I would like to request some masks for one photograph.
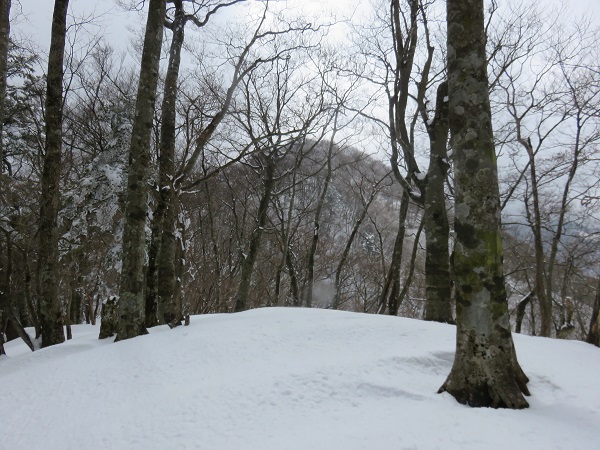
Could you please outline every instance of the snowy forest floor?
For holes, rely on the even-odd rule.
[[[455,327],[400,318],[311,309],[268,308],[236,314],[194,316],[189,327],[151,329],[150,335],[116,343],[97,340],[98,327],[82,325],[74,327],[74,338],[64,344],[30,353],[22,342],[12,341],[5,346],[9,356],[0,361],[0,384],[3,394],[0,404],[0,449],[207,449],[213,450],[356,449],[446,449],[479,450],[592,449],[600,446],[600,349],[585,343],[514,335],[519,360],[530,379],[530,409],[520,411],[473,409],[456,403],[449,394],[435,394],[450,370],[453,360]]]

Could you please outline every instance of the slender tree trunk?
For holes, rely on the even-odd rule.
[[[526,306],[531,300],[534,295],[535,291],[532,291],[520,301],[517,306],[516,322],[515,329],[515,333],[521,333],[523,318],[524,320]]]
[[[388,315],[397,316],[400,305],[400,300],[399,296],[401,291],[400,285],[401,279],[401,272],[404,255],[404,244],[406,236],[406,221],[408,216],[409,202],[409,196],[405,190],[402,196],[399,214],[399,226],[395,242],[391,265],[390,264],[389,283],[390,289],[387,298],[387,309]]]
[[[286,254],[286,263],[290,279],[290,285],[291,289],[293,306],[297,307],[301,306],[302,302],[301,301],[299,284],[296,269],[293,263],[292,255],[289,250]]]
[[[155,105],[159,66],[166,6],[165,0],[150,0],[142,56],[136,104],[136,111],[129,152],[129,169],[126,196],[125,221],[123,240],[123,258],[119,301],[117,306],[118,312],[117,334],[116,341],[130,338],[147,333],[145,326],[144,270],[145,254],[145,232],[148,189],[147,185],[150,160],[150,141]]]
[[[502,260],[502,244],[500,228],[500,207],[496,157],[493,138],[487,78],[483,0],[447,0],[449,111],[449,119],[453,147],[455,151],[455,187],[456,193],[455,216],[456,244],[454,252],[454,270],[456,286],[457,320],[456,354],[451,372],[439,392],[447,391],[461,403],[476,407],[526,408],[528,404],[523,395],[528,393],[526,384],[528,380],[518,363],[510,329]]]
[[[207,180],[204,185],[206,196],[208,225],[210,230],[210,237],[212,246],[214,267],[213,269],[215,274],[215,303],[217,306],[219,312],[227,312],[228,310],[226,299],[223,299],[222,292],[222,280],[223,276],[222,273],[223,269],[221,259],[221,253],[219,247],[219,245],[215,231],[215,222],[213,210],[212,196],[208,182]]]
[[[313,235],[308,255],[307,272],[307,279],[305,299],[305,306],[311,308],[313,302],[314,280],[314,273],[316,254],[320,237],[321,216],[331,181],[333,173],[332,163],[333,151],[335,145],[334,140],[337,131],[338,115],[339,111],[336,110],[333,123],[333,132],[328,145],[328,149],[326,167],[326,172],[322,190],[317,201],[313,223]]]
[[[260,247],[260,245],[267,219],[268,209],[275,181],[275,174],[276,162],[272,157],[268,157],[263,183],[263,194],[258,209],[255,227],[251,234],[249,251],[247,255],[243,258],[241,272],[241,278],[234,309],[235,313],[247,309],[247,301],[250,289],[252,275]]]
[[[552,321],[552,314],[554,278],[554,267],[557,259],[558,249],[562,239],[565,220],[569,207],[569,198],[571,187],[579,166],[580,157],[582,149],[581,146],[581,131],[583,126],[579,110],[576,118],[577,128],[574,148],[571,163],[565,184],[563,188],[562,196],[556,226],[556,230],[552,238],[548,259],[546,263],[545,280],[545,290],[548,297],[548,305],[544,313],[550,316],[545,319]]]
[[[2,175],[4,168],[4,145],[2,139],[4,124],[4,116],[6,92],[6,71],[8,60],[8,48],[10,33],[10,12],[11,0],[0,0],[0,190],[4,190],[4,182]],[[4,332],[6,325],[5,309],[7,305],[5,298],[6,286],[3,286],[3,280],[0,279],[0,355],[5,355],[4,348]],[[3,252],[3,247],[0,240],[0,252]],[[10,264],[7,255],[6,264]],[[0,270],[0,277],[4,274]],[[9,276],[5,277],[10,280]],[[0,265],[2,261],[0,258]]]
[[[525,145],[529,154],[532,197],[533,203],[533,214],[531,226],[534,234],[535,264],[536,281],[535,288],[536,295],[540,308],[540,335],[547,337],[551,336],[552,328],[552,309],[551,292],[547,292],[545,283],[546,279],[545,274],[545,258],[544,247],[542,237],[542,230],[538,183],[535,158],[530,140]]]
[[[429,129],[430,145],[430,158],[425,195],[424,210],[424,223],[426,238],[426,258],[425,262],[426,292],[425,320],[436,321],[446,323],[452,323],[450,267],[449,250],[449,224],[446,210],[445,183],[447,172],[449,166],[447,161],[448,111],[448,90],[447,83],[443,82],[438,89],[436,105],[436,115]]]
[[[40,323],[42,335],[42,346],[46,347],[64,342],[63,321],[61,303],[58,293],[58,229],[57,222],[60,196],[59,185],[61,168],[63,80],[63,68],[68,0],[56,0],[54,6],[47,76],[47,89],[45,110],[46,118],[45,130],[46,136],[44,162],[41,184],[38,266],[38,289],[40,305]]]
[[[10,18],[11,0],[0,0],[0,179],[3,172],[4,163],[4,156],[2,136],[3,134],[3,127],[5,115],[5,102],[6,92],[7,72],[8,54],[10,31]]]
[[[600,278],[597,286],[597,290],[591,319],[589,332],[586,340],[587,342],[596,346],[600,348]]]
[[[0,355],[4,355],[6,354],[3,346],[5,341],[5,335],[8,322],[8,316],[12,294],[11,296],[12,260],[12,240],[9,232],[4,232],[6,239],[6,249],[2,248],[3,252],[0,256],[0,268],[2,268],[2,272],[0,272]]]
[[[158,285],[157,274],[157,263],[158,251],[161,239],[160,235],[161,231],[162,219],[164,215],[160,210],[163,204],[160,202],[155,209],[151,222],[151,236],[148,251],[148,262],[146,272],[145,310],[145,326],[148,328],[158,325],[157,308],[157,289]]]
[[[6,355],[5,348],[4,350],[5,336],[5,330],[7,325],[7,321],[5,317],[4,311],[0,308],[0,356],[5,355]]]
[[[398,227],[391,259],[387,275],[384,282],[384,286],[380,295],[378,313],[383,314],[387,310],[388,314],[393,316],[397,315],[399,304],[398,297],[400,290],[400,274],[403,258],[404,241],[406,233],[406,222],[408,214],[409,202],[410,200],[407,192],[403,189],[399,212]]]
[[[367,214],[369,208],[376,196],[378,192],[377,186],[375,186],[364,206],[352,229],[347,241],[341,257],[336,269],[334,282],[335,290],[334,296],[332,304],[332,309],[338,309],[341,305],[341,276],[351,250],[352,245]],[[379,184],[383,180],[380,180]]]
[[[399,293],[397,302],[398,304],[398,309],[402,304],[406,297],[412,284],[415,269],[416,265],[417,253],[419,249],[420,245],[420,237],[424,227],[423,221],[422,220],[414,239],[413,248],[411,254],[410,263],[408,267],[408,273],[404,281],[402,288]]]

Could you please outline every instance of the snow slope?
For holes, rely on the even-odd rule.
[[[209,449],[213,450],[355,449],[478,449],[555,449],[600,449],[600,349],[584,343],[515,336],[520,362],[531,379],[530,409],[521,411],[473,409],[457,404],[449,394],[435,394],[452,366],[455,327],[407,319],[319,310],[270,308],[229,315],[196,316],[189,327],[153,329],[150,335],[117,343],[97,340],[97,327],[75,326],[73,341],[29,354],[19,341],[5,346],[9,357],[0,360],[0,449]]]

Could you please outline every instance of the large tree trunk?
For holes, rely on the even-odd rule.
[[[157,210],[163,215],[160,219],[160,242],[158,249],[156,266],[157,270],[157,289],[158,319],[159,323],[174,324],[181,321],[182,315],[181,311],[177,309],[175,300],[176,282],[176,244],[177,240],[175,234],[179,202],[175,169],[176,106],[178,77],[181,59],[181,51],[184,40],[185,20],[182,1],[176,0],[174,20],[170,27],[173,33],[165,82],[162,106],[162,122],[160,138],[159,169],[159,204]]]
[[[64,342],[63,322],[60,298],[58,294],[58,228],[57,221],[60,195],[59,186],[61,168],[63,80],[63,68],[68,0],[56,0],[54,8],[47,76],[47,89],[45,109],[46,119],[45,130],[46,136],[44,162],[41,184],[38,266],[38,289],[40,305],[40,323],[42,335],[42,346],[46,347]]]
[[[147,333],[145,326],[144,267],[145,257],[145,230],[147,210],[147,197],[148,193],[147,182],[149,169],[151,132],[153,122],[161,47],[166,6],[165,0],[150,0],[142,55],[134,121],[129,152],[129,168],[126,197],[125,222],[123,240],[123,258],[118,306],[117,341],[134,337]]]
[[[433,122],[429,127],[430,147],[430,158],[425,195],[424,214],[424,223],[426,238],[426,259],[425,264],[426,286],[426,302],[424,318],[427,320],[448,323],[452,322],[450,269],[449,248],[449,228],[444,187],[448,168],[447,155],[448,115],[448,90],[447,83],[443,82],[438,89],[436,105],[436,115]]]
[[[457,341],[454,363],[449,376],[438,392],[447,391],[461,403],[476,407],[526,408],[528,404],[523,395],[528,393],[526,384],[528,380],[518,363],[510,329],[502,260],[502,243],[500,229],[500,208],[496,158],[493,140],[486,62],[483,0],[447,0],[448,47],[449,119],[453,147],[455,151],[455,184],[456,194],[455,217],[456,243],[454,255],[457,313]]]

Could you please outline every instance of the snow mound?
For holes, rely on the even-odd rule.
[[[600,391],[596,382],[600,369],[600,350],[584,343],[515,336],[519,359],[530,380],[530,409],[520,411],[473,409],[457,404],[449,394],[435,394],[452,368],[455,327],[407,319],[311,309],[269,308],[228,315],[195,316],[189,327],[151,329],[150,335],[116,343],[97,340],[98,328],[84,325],[74,327],[74,339],[61,345],[27,354],[20,342],[11,342],[5,347],[9,356],[0,360],[0,384],[4,393],[0,405],[0,449],[209,449],[213,450],[354,449],[473,449],[596,449],[600,440]]]

